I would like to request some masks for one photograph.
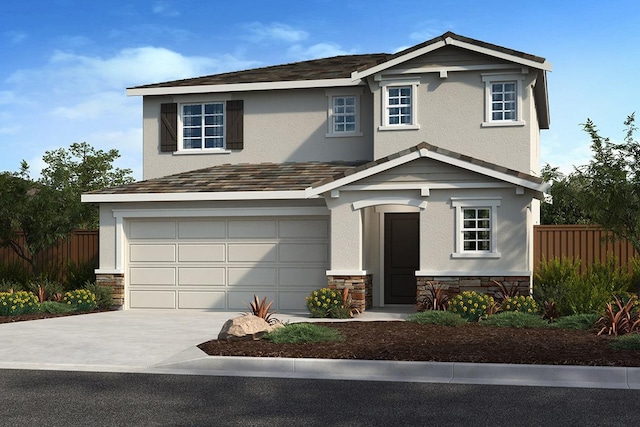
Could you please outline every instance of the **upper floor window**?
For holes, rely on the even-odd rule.
[[[455,251],[451,256],[454,258],[499,258],[500,254],[497,250],[497,209],[500,205],[500,198],[479,198],[475,199],[467,198],[451,198],[451,206],[456,209],[456,228]]]
[[[362,87],[356,87],[358,88],[328,89],[325,92],[328,98],[328,125],[326,137],[344,137],[361,136],[360,123],[360,99],[362,91]]]
[[[525,78],[520,75],[483,74],[482,79],[485,84],[485,120],[482,124],[483,127],[500,126],[521,126],[525,124],[522,115],[522,101],[523,95],[522,82]]]
[[[417,88],[420,81],[399,79],[392,81],[383,81],[379,83],[383,88],[383,110],[382,125],[378,130],[418,129],[417,116]]]
[[[182,126],[182,148],[186,150],[193,149],[205,149],[224,148],[224,103],[220,102],[213,103],[193,104],[183,104],[181,112]]]

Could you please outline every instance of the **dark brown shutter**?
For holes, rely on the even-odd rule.
[[[226,102],[226,149],[243,149],[243,100],[231,100]]]
[[[160,138],[160,152],[174,152],[178,150],[177,141],[177,126],[178,121],[177,114],[177,103],[168,103],[166,104],[161,104]]]

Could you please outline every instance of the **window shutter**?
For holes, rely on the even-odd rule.
[[[160,138],[160,152],[174,152],[178,150],[177,139],[177,103],[168,103],[166,104],[161,104]]]
[[[227,113],[226,120],[227,118],[226,127],[226,149],[243,149],[243,100],[231,100],[226,102],[226,107]]]

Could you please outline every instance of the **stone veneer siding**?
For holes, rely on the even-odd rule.
[[[358,309],[361,313],[372,306],[372,275],[365,275],[363,276],[327,276],[328,288],[332,289],[341,290],[348,288],[352,299],[352,308]]]
[[[98,285],[107,286],[111,287],[113,292],[112,301],[112,306],[119,308],[122,308],[124,305],[124,298],[125,294],[124,287],[124,274],[96,274],[96,282]]]
[[[417,277],[417,292],[416,296],[418,301],[429,294],[428,284],[432,283],[439,286],[444,289],[450,297],[465,291],[475,291],[479,293],[484,293],[495,297],[499,293],[499,288],[494,281],[502,284],[509,290],[513,285],[518,287],[520,295],[530,295],[530,276],[485,276],[463,277],[448,277],[428,276],[426,277]]]

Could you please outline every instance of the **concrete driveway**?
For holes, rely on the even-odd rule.
[[[140,372],[156,365],[193,358],[194,346],[217,337],[218,333],[225,321],[241,314],[236,312],[181,311],[171,310],[122,310],[117,311],[4,324],[0,324],[0,368],[130,372]],[[371,311],[360,316],[360,320],[397,320],[405,317],[408,309],[379,312]],[[310,321],[306,313],[279,313],[275,316],[284,322]]]

